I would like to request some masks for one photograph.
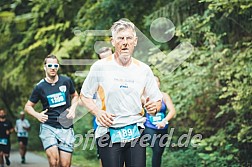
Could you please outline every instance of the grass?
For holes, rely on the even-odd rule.
[[[43,157],[47,158],[45,151],[32,151],[33,153]]]
[[[99,163],[98,159],[94,158],[96,159],[88,159],[83,156],[85,155],[80,155],[81,154],[77,155],[73,155],[72,164],[73,165],[77,167],[99,167]]]

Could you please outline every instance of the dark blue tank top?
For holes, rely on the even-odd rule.
[[[151,116],[150,114],[146,113],[146,121],[144,125],[149,128],[156,129],[158,129],[155,124],[157,122],[162,121],[162,118],[163,120],[166,116],[166,113],[167,107],[164,101],[162,99],[162,105],[160,111],[155,115],[157,116]],[[168,126],[167,124],[164,128],[160,128],[163,129],[167,129],[168,127]]]

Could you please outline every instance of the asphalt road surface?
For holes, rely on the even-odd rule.
[[[35,154],[31,152],[27,152],[26,157],[26,164],[21,164],[21,159],[18,151],[11,151],[10,158],[11,163],[10,167],[47,167],[49,166],[48,162],[46,158]],[[4,166],[6,167],[6,165]]]
[[[18,151],[11,151],[10,158],[11,163],[9,167],[45,167],[49,167],[49,164],[47,158],[40,156],[28,151],[26,155],[26,162],[25,164],[21,164],[21,159]],[[6,164],[5,163],[5,167],[8,167]]]

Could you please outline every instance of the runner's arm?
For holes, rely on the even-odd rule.
[[[69,119],[71,119],[75,118],[75,114],[76,108],[78,104],[79,95],[78,94],[76,90],[72,95],[71,93],[71,106],[69,110],[69,112],[66,117]]]
[[[167,93],[162,92],[163,96],[163,99],[168,109],[168,113],[166,117],[159,123],[156,125],[160,130],[160,128],[164,128],[169,121],[175,116],[176,112],[174,106],[170,97]]]
[[[113,117],[115,117],[115,115],[113,114],[111,114],[103,110],[99,109],[92,98],[89,98],[85,97],[82,93],[80,96],[79,105],[81,106],[85,106],[88,110],[89,112],[95,116],[96,116],[98,122],[103,126],[108,127],[112,125],[113,123]]]
[[[44,123],[46,120],[47,122],[48,117],[49,116],[44,113],[46,113],[48,109],[45,110],[40,113],[36,112],[34,109],[35,103],[34,103],[29,100],[28,100],[26,104],[25,103],[25,107],[24,110],[29,114],[36,118],[41,122]]]
[[[12,133],[13,131],[14,133],[14,128],[12,127],[11,129],[7,130],[6,131],[7,136],[8,135]]]
[[[168,109],[168,113],[166,117],[163,119],[166,119],[164,120],[168,122],[169,121],[174,117],[176,113],[175,108],[170,97],[167,93],[163,93],[163,95],[164,101]]]

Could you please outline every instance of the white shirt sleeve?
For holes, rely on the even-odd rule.
[[[29,128],[30,126],[30,124],[28,120],[26,118],[25,121],[27,127],[25,128]]]
[[[99,84],[99,75],[101,75],[100,72],[101,72],[99,67],[101,66],[96,64],[98,63],[96,63],[92,65],[88,74],[86,78],[83,83],[81,90],[81,95],[82,93],[85,97],[89,98],[93,98],[94,95],[98,88]]]

